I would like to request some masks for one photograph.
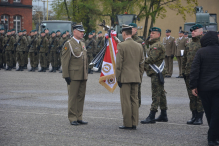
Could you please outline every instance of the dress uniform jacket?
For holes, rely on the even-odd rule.
[[[181,50],[185,50],[186,45],[187,43],[187,39],[186,41],[185,37],[182,37],[181,41],[178,37],[176,40],[176,45],[175,56],[183,56],[181,54]]]
[[[175,38],[170,36],[168,40],[167,37],[164,37],[163,39],[163,43],[166,50],[166,54],[164,55],[169,56],[176,54],[175,53]]]

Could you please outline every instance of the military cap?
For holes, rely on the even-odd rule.
[[[123,24],[122,27],[122,31],[131,30],[132,30],[133,26],[131,26]]]
[[[184,35],[188,35],[188,32],[186,31],[185,30]]]
[[[66,30],[66,32],[69,32],[69,30]]]
[[[9,32],[11,32],[11,30],[6,31]]]
[[[161,29],[157,27],[152,27],[150,30],[150,32],[155,31],[157,31],[161,33]]]
[[[167,28],[166,33],[171,33],[171,31],[172,30],[168,29]]]
[[[34,31],[36,32],[38,30],[35,29]]]
[[[197,29],[203,28],[203,26],[199,24],[194,24],[196,25],[193,25],[190,29],[191,32]]]
[[[25,29],[22,31],[25,32],[27,30]]]
[[[0,30],[5,30],[2,28],[0,28]]]
[[[35,32],[35,30],[31,30],[31,32]]]
[[[93,35],[92,31],[91,33],[90,31],[89,35]]]
[[[45,30],[50,30],[47,28],[45,28]]]
[[[103,31],[99,31],[98,34],[101,34],[102,32]]]
[[[92,33],[95,33],[95,30],[93,30]]]
[[[182,30],[180,30],[179,33],[183,33],[184,35],[184,31]]]
[[[21,29],[19,32],[18,30],[18,33],[23,32]]]
[[[66,32],[65,30],[62,34],[62,35],[65,34],[66,34]]]
[[[75,29],[79,31],[84,31],[82,32],[86,31],[84,30],[82,22],[78,23],[73,25],[73,31]]]
[[[57,33],[54,31],[52,31],[50,34]]]
[[[45,30],[42,30],[41,33],[45,33]]]
[[[128,25],[134,27],[132,28],[137,28],[137,24],[133,23],[131,23]]]
[[[11,31],[15,31],[15,29],[11,29]]]
[[[59,30],[57,30],[56,33],[58,32],[62,32]]]

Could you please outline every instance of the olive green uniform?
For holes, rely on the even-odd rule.
[[[1,35],[0,36],[0,70],[3,66],[3,42],[4,38],[3,34]]]
[[[61,67],[61,56],[60,58],[61,54],[61,46],[60,48],[61,35],[56,37],[59,43],[57,44],[59,44],[57,48],[57,52],[58,54],[57,53],[58,61],[58,68]]]
[[[47,38],[48,37],[43,36],[45,37],[42,37],[38,40],[37,45],[38,46],[40,47],[39,54],[40,66],[44,68],[47,68],[47,63],[48,49],[49,42]],[[41,43],[42,40],[42,45]]]
[[[37,47],[38,37],[34,35],[35,36],[31,36],[30,43],[32,42],[33,43],[28,45],[31,45],[29,51],[30,64],[32,68],[36,68],[38,65],[38,59],[39,61],[38,55],[38,51]]]
[[[144,53],[144,57],[146,55],[145,44],[143,40],[137,36],[137,32],[136,34],[132,36],[132,39],[137,42],[141,44],[143,48]],[[138,94],[139,104],[139,108],[141,105],[141,82],[138,86]],[[143,73],[142,71],[142,77],[143,75],[144,71]]]
[[[46,57],[47,59],[47,67],[49,67],[50,61],[50,53],[49,51]],[[51,34],[47,33],[45,34],[45,38],[46,36],[49,41],[50,39],[50,35]],[[50,44],[50,43],[49,42],[49,44]]]
[[[5,38],[3,42],[3,46],[4,45],[6,44],[5,53],[6,65],[7,63],[8,67],[12,68],[13,66],[13,56],[12,51],[14,51],[15,38],[12,36],[9,36],[5,37]],[[8,41],[9,38],[9,43]]]
[[[96,41],[92,38],[88,38],[90,39],[86,40],[85,44],[87,48],[87,46],[92,40],[92,43],[88,46],[87,50],[87,54],[88,62],[90,64],[93,59],[93,54],[97,52],[96,49],[97,51],[97,46]],[[93,67],[93,65],[90,65],[87,67],[90,69],[94,68]]]
[[[176,44],[175,55],[177,59],[178,63],[179,71],[179,75],[181,78],[182,74],[182,63],[183,55],[181,54],[181,50],[185,50],[185,48],[187,43],[187,39],[184,38],[186,37],[181,37],[183,38],[177,38],[176,40]]]
[[[13,52],[12,50],[13,62],[13,67],[16,67],[17,58],[16,60],[17,54],[15,49]],[[19,38],[18,35],[14,34],[13,35],[14,39],[15,37],[15,42],[17,42]]]
[[[168,38],[166,37],[163,38],[163,43],[166,50],[165,57],[165,62],[166,72],[167,70],[166,75],[168,76],[172,76],[173,70],[173,60],[172,55],[174,55],[175,51],[175,38],[170,36]]]
[[[68,118],[70,122],[76,121],[78,120],[82,120],[83,109],[85,97],[87,78],[88,80],[88,69],[87,54],[86,48],[84,43],[80,41],[79,43],[73,38],[69,39],[64,45],[62,49],[62,54],[61,58],[62,68],[63,72],[62,73],[63,78],[71,77],[70,78],[71,80],[70,85],[67,85],[68,91]]]
[[[28,40],[26,45],[27,46],[24,46],[25,53],[23,57],[24,57],[24,65],[27,66],[28,62],[28,47],[27,47],[29,44]],[[28,39],[28,36],[26,34],[22,35],[26,38],[27,41]]]
[[[50,48],[51,46],[50,53],[50,61],[53,68],[53,69],[57,69],[58,65],[58,58],[59,54],[58,49],[59,43],[59,39],[55,36],[56,37],[51,37],[49,43],[50,41]]]
[[[157,112],[158,106],[160,106],[160,109],[163,110],[167,110],[167,104],[165,92],[164,88],[164,84],[161,84],[159,81],[157,73],[148,65],[150,64],[154,64],[159,67],[165,58],[165,49],[163,45],[160,41],[160,38],[156,38],[149,41],[150,46],[148,52],[148,58],[146,58],[145,63],[145,68],[147,75],[147,76],[151,77],[151,81],[152,97],[151,111]],[[163,76],[165,76],[166,70],[165,72],[165,68],[162,72]]]
[[[62,49],[63,46],[68,39],[67,37],[63,38],[62,36],[59,40],[59,48],[57,49]],[[61,55],[62,57],[61,51],[58,55],[58,65],[59,63],[61,67]],[[58,50],[58,52],[59,52],[59,51]]]
[[[183,57],[182,72],[186,77],[186,79],[185,80],[188,93],[188,95],[190,99],[190,110],[193,111],[202,112],[204,111],[203,108],[201,100],[199,96],[195,96],[192,94],[192,90],[191,90],[189,85],[190,73],[191,68],[192,64],[193,61],[196,53],[201,47],[201,45],[200,40],[201,36],[196,36],[198,37],[193,37],[191,42],[187,44],[185,49]]]
[[[17,61],[19,64],[19,66],[24,67],[25,64],[26,66],[26,54],[25,54],[27,50],[27,46],[28,42],[26,37],[22,35],[18,37],[20,38],[19,39],[17,43],[16,51],[17,57]]]

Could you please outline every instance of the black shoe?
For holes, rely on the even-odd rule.
[[[27,69],[27,65],[24,65],[23,69]]]
[[[180,78],[180,76],[179,76],[175,78]]]
[[[188,122],[187,120],[187,124],[193,124],[196,118],[197,113],[196,109],[195,111],[192,111],[192,117]]]
[[[54,67],[53,72],[56,72],[57,68],[55,68]]]
[[[20,71],[21,67],[20,65],[17,70],[16,68],[16,71]]]
[[[88,70],[88,74],[90,74],[91,69],[89,67]]]
[[[155,113],[155,111],[151,111],[149,115],[145,120],[141,121],[141,124],[152,124],[156,123],[155,118],[156,111]]]
[[[208,141],[208,146],[219,146],[219,142],[215,141]]]
[[[59,73],[62,73],[62,70],[60,70]]]
[[[161,113],[158,118],[155,119],[155,121],[160,122],[168,122],[168,118],[167,115],[166,110],[161,110]]]
[[[35,67],[33,67],[32,70],[32,72],[35,72]]]
[[[43,68],[43,72],[46,72],[47,69],[45,68]]]
[[[70,124],[76,126],[80,124],[76,121],[72,121],[74,122],[70,122]]]
[[[53,72],[54,70],[53,66],[52,69],[48,72]]]
[[[16,66],[13,66],[13,69],[16,69]]]
[[[35,70],[38,70],[38,67],[36,67]]]
[[[21,66],[20,69],[20,71],[23,71],[23,68],[25,67]]]
[[[46,70],[49,70],[49,67],[47,67]]]
[[[33,71],[33,67],[31,67],[31,70],[30,68],[29,72]]]
[[[202,125],[203,123],[203,119],[202,121],[204,112],[200,112],[198,113],[197,114],[195,121],[194,120],[193,125]]]
[[[134,124],[132,127],[133,130],[136,130],[136,126]]]
[[[78,123],[81,124],[87,124],[89,123],[81,120],[77,120]]]
[[[132,127],[120,126],[119,125],[119,129],[132,130],[133,128]]]
[[[37,72],[43,72],[44,68],[42,66],[41,69]]]
[[[91,69],[90,74],[93,74],[93,70],[92,71]]]
[[[8,71],[11,71],[11,67],[7,66],[9,67],[4,70]]]

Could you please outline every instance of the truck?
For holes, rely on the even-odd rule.
[[[72,26],[73,22],[72,21],[58,20],[49,20],[47,21],[42,21],[41,24],[41,30],[48,28],[50,32],[60,30],[61,32],[62,33],[67,30],[69,30],[69,32],[72,36]]]
[[[184,31],[190,32],[189,33],[189,37],[191,37],[191,34],[190,29],[193,25],[197,24],[201,24],[203,26],[203,30],[217,31],[218,29],[217,18],[217,14],[209,14],[208,11],[204,12],[203,11],[203,7],[201,6],[197,6],[196,8],[195,6],[196,16],[196,22],[188,22],[184,24]]]

